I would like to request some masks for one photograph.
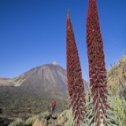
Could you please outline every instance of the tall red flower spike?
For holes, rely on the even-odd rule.
[[[78,53],[77,47],[75,41],[74,34],[70,18],[70,16],[68,13],[67,18],[66,35],[66,43],[67,53],[66,51],[67,59],[67,74],[68,86],[68,90],[70,98],[70,105],[72,108],[73,115],[74,117],[75,125],[79,126],[84,119],[85,100],[84,87],[82,76],[80,64]]]
[[[89,69],[90,85],[92,93],[93,98],[94,110],[93,112],[94,120],[96,124],[96,126],[99,126],[102,120],[105,125],[106,125],[105,116],[106,118],[106,111],[108,108],[109,107],[107,101],[107,75],[105,65],[104,55],[102,38],[101,35],[99,22],[98,13],[97,9],[96,0],[89,0],[88,12],[87,21],[87,41],[88,55]]]

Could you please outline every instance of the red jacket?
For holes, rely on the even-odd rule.
[[[55,102],[56,101],[52,100],[52,108],[55,108]]]

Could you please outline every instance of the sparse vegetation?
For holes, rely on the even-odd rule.
[[[8,126],[24,126],[24,121],[21,119],[17,119]]]
[[[5,90],[2,90],[2,87],[0,90],[0,99],[1,103],[0,104],[0,108],[2,108],[2,114],[0,115],[7,117],[16,117],[16,118],[18,117],[24,119],[26,119],[41,112],[50,111],[51,105],[50,107],[51,103],[51,98],[41,98],[35,95],[28,94],[27,95],[25,91],[24,94],[22,90],[22,93],[20,93],[21,91],[15,89],[11,89],[11,91],[7,90],[8,91],[8,95],[7,95]],[[62,101],[57,99],[56,102],[56,107],[57,105],[56,110],[58,112],[60,112],[67,108],[67,102],[62,100]]]
[[[110,104],[111,102],[112,111],[116,118],[116,122],[118,126],[125,126],[126,122],[126,101],[119,98],[119,96],[112,96],[110,100],[111,101]]]
[[[70,108],[69,110],[65,110],[61,113],[57,113],[57,118],[56,120],[50,120],[50,118],[47,118],[51,115],[50,114],[49,112],[44,112],[37,115],[31,117],[24,121],[20,119],[18,119],[9,125],[10,126],[33,126],[34,122],[38,119],[41,120],[41,119],[46,121],[48,125],[48,120],[50,123],[54,123],[52,122],[55,121],[57,125],[59,124],[61,126],[74,126],[74,121],[72,113],[72,111]],[[125,126],[126,122],[126,101],[124,100],[122,100],[118,97],[114,96],[110,96],[108,100],[111,108],[111,111],[107,111],[109,118],[110,116],[111,122],[110,126]],[[91,120],[93,116],[90,114],[93,112],[91,112],[93,105],[92,101],[93,101],[90,96],[89,93],[86,97],[86,104],[87,102],[86,106],[87,110],[86,115],[86,121],[81,124],[80,126],[91,126],[93,120]],[[43,122],[42,120],[41,124]]]
[[[109,70],[108,75],[108,89],[111,90],[113,95],[117,95],[118,96],[119,94],[120,98],[121,98],[126,100],[126,94],[125,96],[126,88],[126,56],[124,56],[120,61]]]
[[[25,121],[25,126],[32,126],[37,118],[37,116],[33,116],[29,118]]]

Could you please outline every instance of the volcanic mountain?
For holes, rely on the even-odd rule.
[[[67,91],[66,87],[67,83],[66,77],[66,73],[64,69],[58,65],[51,64],[47,64],[42,66],[36,67],[32,69],[18,77],[13,79],[1,78],[0,81],[0,86],[14,87],[16,88],[14,89],[19,88],[24,91],[28,93],[28,92],[34,94],[38,95],[39,96],[49,97],[51,96],[59,98],[63,98],[65,97],[67,93],[66,91]]]

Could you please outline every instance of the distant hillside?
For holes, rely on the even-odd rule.
[[[2,114],[6,116],[10,116],[15,117],[13,116],[22,117],[26,116],[28,117],[32,115],[33,114],[37,114],[38,112],[45,111],[46,111],[51,108],[49,108],[51,101],[52,98],[56,99],[57,103],[57,111],[62,111],[66,105],[67,99],[68,99],[67,94],[67,86],[66,71],[60,66],[56,64],[49,64],[37,67],[36,67],[32,69],[18,77],[17,78],[9,79],[4,78],[0,79],[0,109],[1,107],[3,112]],[[85,84],[86,92],[88,89],[88,84],[85,80]]]
[[[0,78],[0,86],[14,86],[15,85],[14,80],[15,79],[5,78]]]
[[[113,94],[118,95],[119,93],[120,97],[121,97],[125,99],[126,99],[126,56],[124,56],[119,62],[112,66],[113,67],[109,70],[108,75],[108,84],[109,88],[111,88]]]

